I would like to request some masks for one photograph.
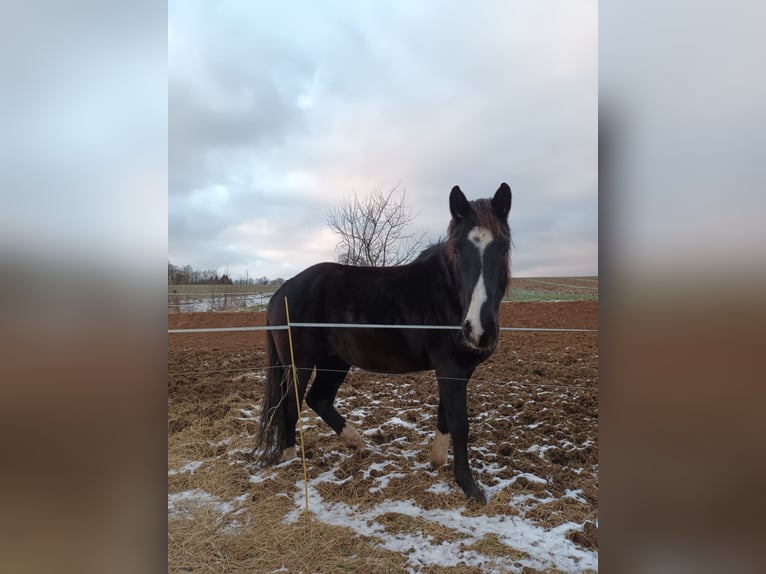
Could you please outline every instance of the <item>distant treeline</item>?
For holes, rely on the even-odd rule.
[[[281,278],[271,280],[265,276],[257,278],[247,276],[232,280],[227,273],[219,276],[217,270],[195,270],[190,265],[180,266],[168,262],[168,285],[257,285],[280,284],[285,280]]]

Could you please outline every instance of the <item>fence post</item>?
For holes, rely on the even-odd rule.
[[[286,320],[288,328],[288,335],[294,386],[298,417],[301,454],[304,476],[305,508],[305,513],[307,517],[309,513],[308,484],[307,470],[305,454],[302,421],[301,402],[299,392],[297,376],[297,371],[295,363],[293,345],[290,322],[288,301],[285,295],[285,302]]]

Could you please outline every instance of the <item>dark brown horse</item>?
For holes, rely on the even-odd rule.
[[[268,325],[281,327],[287,324],[285,300],[287,296],[291,323],[333,323],[376,325],[429,325],[455,328],[436,329],[321,327],[293,326],[292,333],[300,399],[304,397],[313,369],[317,371],[305,401],[338,435],[346,445],[361,447],[363,438],[334,407],[335,397],[351,366],[392,374],[434,369],[439,389],[437,428],[430,458],[434,468],[447,463],[448,440],[452,437],[455,479],[469,498],[486,503],[484,492],[476,483],[469,467],[467,447],[468,435],[467,384],[477,365],[493,355],[498,339],[498,309],[509,279],[510,230],[507,219],[511,206],[511,189],[503,182],[492,199],[468,201],[457,185],[452,190],[448,201],[452,217],[446,241],[430,246],[410,264],[391,267],[361,267],[327,263],[315,264],[284,283],[272,297],[268,307]],[[293,390],[288,332],[276,329],[267,333],[269,369],[256,449],[261,448],[261,460],[269,465],[295,455],[297,411]]]

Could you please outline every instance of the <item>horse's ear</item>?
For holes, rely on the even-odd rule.
[[[503,182],[495,193],[491,203],[493,209],[498,216],[504,219],[507,218],[511,208],[512,196],[511,190],[507,183]]]
[[[465,196],[457,185],[452,188],[450,195],[450,209],[452,216],[456,221],[468,215],[471,208]]]

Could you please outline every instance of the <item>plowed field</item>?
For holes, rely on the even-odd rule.
[[[469,503],[453,479],[451,464],[433,472],[427,464],[436,420],[437,386],[432,372],[393,376],[353,370],[338,393],[338,409],[362,432],[367,444],[361,451],[347,450],[325,423],[309,410],[303,411],[310,514],[304,517],[304,475],[300,459],[262,470],[250,455],[258,425],[266,364],[264,332],[169,334],[168,445],[169,572],[351,572],[460,572],[597,570],[598,490],[598,333],[503,332],[494,356],[478,367],[469,385],[470,455],[475,478],[484,486],[490,500],[485,507]],[[501,326],[597,329],[597,301],[503,303],[501,307]],[[265,325],[263,312],[215,313],[168,314],[169,329]]]

